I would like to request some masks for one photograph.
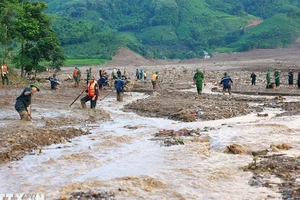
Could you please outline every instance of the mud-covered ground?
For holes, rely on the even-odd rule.
[[[112,69],[127,69],[130,86],[125,94],[125,98],[132,96],[132,92],[142,92],[148,94],[147,98],[141,99],[124,106],[123,110],[135,112],[143,116],[164,118],[186,122],[225,119],[254,113],[259,117],[265,117],[269,114],[264,112],[265,108],[280,108],[285,111],[277,116],[287,116],[300,115],[300,105],[299,101],[288,102],[284,101],[286,96],[298,96],[300,92],[296,86],[289,88],[287,84],[287,74],[289,69],[294,69],[294,84],[297,80],[297,73],[300,69],[296,64],[300,61],[298,57],[300,49],[296,46],[288,50],[259,50],[252,52],[226,55],[220,54],[209,60],[165,61],[147,61],[134,54],[124,52],[111,62],[101,67],[110,73]],[[70,139],[82,135],[90,134],[88,129],[92,129],[98,122],[110,120],[109,114],[101,108],[101,99],[109,97],[115,97],[115,92],[112,87],[102,91],[95,111],[82,109],[78,100],[71,106],[72,101],[85,89],[85,81],[81,82],[80,88],[73,88],[72,72],[74,67],[65,68],[57,72],[50,71],[38,74],[38,80],[42,90],[33,96],[32,112],[33,120],[29,122],[22,122],[14,108],[15,99],[30,82],[24,82],[13,79],[11,85],[0,88],[1,100],[0,98],[1,114],[0,164],[21,159],[26,155],[37,154],[41,153],[46,146],[53,144],[69,145]],[[284,199],[290,198],[295,199],[299,198],[299,158],[293,158],[281,156],[268,157],[258,160],[254,157],[257,163],[246,166],[246,170],[252,170],[254,174],[252,183],[254,187],[260,186],[269,187],[272,183],[265,182],[262,174],[275,175],[281,179],[281,184],[275,184],[280,190]],[[282,84],[280,89],[265,89],[265,72],[269,67],[272,75],[275,68],[281,70],[281,80]],[[200,68],[205,74],[207,84],[204,88],[203,94],[200,98],[196,93],[196,88],[192,84],[192,78],[196,68]],[[234,82],[231,95],[223,94],[219,83],[225,71],[229,73]],[[57,90],[50,90],[50,85],[47,78],[55,72],[61,84]],[[155,71],[159,71],[160,86],[154,91],[150,83],[151,76]],[[135,71],[142,68],[147,71],[147,79],[143,81],[135,79]],[[251,85],[250,75],[253,70],[258,75],[255,87]],[[81,195],[88,195],[93,196],[92,192],[82,191],[85,193],[74,193],[70,194],[74,200]],[[100,66],[92,66],[92,74],[97,77]],[[57,110],[64,111],[64,115],[55,115]],[[243,151],[229,151],[227,153],[240,153]],[[81,67],[83,73],[88,67]],[[96,191],[95,195],[100,199],[100,195]],[[114,194],[109,194],[110,198],[114,198]],[[278,56],[284,52],[284,56]],[[184,67],[187,71],[183,72]]]

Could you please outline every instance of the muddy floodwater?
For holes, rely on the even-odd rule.
[[[0,193],[44,193],[49,200],[68,196],[72,192],[102,189],[106,191],[113,191],[115,199],[282,199],[281,195],[276,187],[254,187],[249,184],[253,172],[241,170],[254,160],[251,151],[268,149],[271,144],[287,143],[294,148],[290,150],[282,150],[281,153],[294,157],[299,156],[299,116],[274,117],[283,111],[277,108],[268,108],[263,111],[269,115],[261,118],[255,113],[227,119],[190,122],[182,122],[161,118],[143,117],[131,112],[123,112],[122,109],[124,105],[139,99],[146,99],[148,95],[132,92],[131,95],[126,94],[125,102],[117,103],[114,97],[109,97],[100,102],[98,106],[110,115],[110,120],[89,122],[81,127],[84,131],[88,131],[91,134],[80,136],[63,143],[43,147],[41,152],[34,152],[17,161],[6,163],[0,166]],[[157,132],[170,129],[174,130],[187,129],[195,129],[200,134],[189,136],[178,136],[184,144],[165,146],[164,139],[154,138]],[[240,154],[232,154],[224,153],[226,145],[238,144],[244,147],[244,152]],[[53,117],[51,113],[40,113],[45,117],[51,118],[68,115],[71,110],[58,110]],[[29,126],[38,126],[33,120]],[[297,100],[293,97],[285,101]],[[74,109],[79,109],[77,104]],[[6,113],[1,113],[2,118]],[[85,114],[92,112],[87,110]]]
[[[80,99],[85,93],[86,87],[84,78],[79,87],[75,89],[72,77],[73,67],[65,67],[56,72],[49,71],[39,74],[36,80],[41,86],[41,91],[33,95],[31,110],[33,119],[29,122],[19,121],[19,115],[14,109],[15,100],[32,79],[21,82],[19,78],[11,78],[13,85],[0,88],[0,194],[44,194],[47,199],[130,199],[221,200],[300,199],[300,124],[300,90],[295,86],[287,87],[287,74],[291,66],[295,71],[293,78],[297,78],[295,63],[299,63],[299,48],[295,47],[282,56],[282,50],[274,51],[264,54],[265,51],[254,51],[250,53],[218,54],[209,60],[159,61],[155,64],[136,55],[128,54],[116,56],[112,64],[101,66],[110,75],[113,69],[120,68],[122,72],[127,68],[128,86],[125,93],[124,102],[117,102],[112,79],[109,79],[110,86],[102,90],[95,110],[81,108]],[[280,70],[282,84],[280,88],[266,90],[265,73],[267,68],[271,68],[273,81],[273,72],[275,68]],[[203,89],[203,95],[198,97],[193,80],[196,67],[205,73],[206,85]],[[223,94],[219,83],[225,71],[233,78],[232,95]],[[61,84],[57,90],[51,90],[48,78],[55,73]],[[153,91],[151,83],[151,74],[159,71],[159,88]],[[136,68],[146,70],[148,75],[146,80],[136,80],[135,75]],[[254,71],[257,75],[256,85],[251,85],[250,74]],[[92,66],[92,74],[98,77],[100,66]],[[84,77],[87,67],[80,67]],[[76,97],[80,98],[72,104]]]

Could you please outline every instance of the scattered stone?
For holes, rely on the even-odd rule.
[[[92,200],[90,199],[97,200],[115,200],[115,193],[111,191],[106,191],[99,189],[99,190],[92,191],[92,190],[83,192],[85,191],[72,192],[69,197],[63,197],[57,199],[59,200]]]
[[[260,117],[268,117],[268,113],[257,113],[257,116]]]
[[[245,150],[243,146],[238,144],[234,144],[227,146],[224,152],[224,153],[233,154],[241,154],[245,152]]]

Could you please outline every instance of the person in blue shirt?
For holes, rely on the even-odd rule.
[[[126,81],[124,76],[121,76],[123,77],[119,78],[114,82],[117,95],[117,101],[121,102],[123,101],[124,93],[124,88],[126,85]]]
[[[19,114],[22,120],[29,121],[32,119],[31,112],[31,106],[29,110],[28,108],[32,102],[32,97],[34,93],[40,91],[40,86],[37,84],[31,84],[30,87],[25,88],[21,94],[16,98],[15,108],[16,110]]]
[[[231,94],[231,86],[233,83],[232,79],[231,78],[228,74],[229,73],[225,72],[224,75],[221,80],[220,85],[223,85],[223,93],[224,95],[227,89],[230,96]]]
[[[54,90],[58,88],[56,87],[61,84],[59,82],[56,78],[56,76],[57,75],[53,74],[53,77],[49,79],[51,88],[52,89]]]

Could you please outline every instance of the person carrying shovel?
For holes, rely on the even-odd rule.
[[[40,86],[37,84],[31,84],[30,87],[24,89],[23,91],[17,99],[16,98],[15,108],[18,112],[22,120],[29,121],[32,119],[31,114],[31,108],[29,111],[28,108],[31,104],[32,96],[35,92],[40,91]]]
[[[205,87],[206,85],[205,79],[204,77],[204,73],[200,71],[199,67],[198,69],[197,67],[196,72],[193,77],[194,85],[196,84],[197,90],[197,92],[200,98],[200,95],[202,95],[202,92],[203,82]]]
[[[97,100],[99,95],[99,87],[97,83],[97,82],[93,76],[91,76],[88,81],[88,87],[86,91],[87,93],[87,95],[80,100],[81,102],[82,108],[86,108],[86,102],[89,101],[90,101],[90,108],[93,109],[96,107]]]

